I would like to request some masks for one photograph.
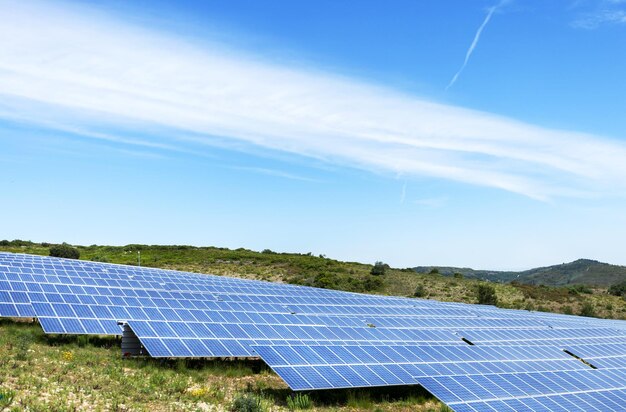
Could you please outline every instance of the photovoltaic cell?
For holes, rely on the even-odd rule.
[[[152,268],[119,265],[18,254],[0,253],[0,316],[37,318],[46,333],[73,334],[122,334],[119,322],[126,323],[150,356],[158,357],[262,357],[294,390],[421,384],[456,411],[561,410],[626,410],[625,376],[626,358],[626,322],[456,303],[361,294]]]

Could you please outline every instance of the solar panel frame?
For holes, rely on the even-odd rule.
[[[467,389],[457,387],[460,382],[472,387],[479,399],[459,398],[453,405],[455,410],[511,410],[567,405],[568,411],[576,410],[576,403],[593,409],[606,406],[607,410],[626,409],[626,395],[621,387],[600,391],[607,373],[623,374],[623,357],[619,353],[626,344],[626,322],[505,309],[457,303],[370,295],[158,269],[4,253],[0,252],[0,316],[37,318],[46,333],[121,334],[120,321],[126,322],[150,355],[156,357],[256,357],[255,349],[269,348],[262,358],[295,389],[308,389],[394,385],[443,382],[465,396]],[[556,369],[574,379],[582,392],[560,392],[568,386],[556,373]],[[487,395],[513,392],[518,398],[488,399]],[[599,368],[594,370],[563,351],[567,351]],[[466,347],[476,356],[470,361],[462,356]],[[536,359],[528,359],[533,352]]]

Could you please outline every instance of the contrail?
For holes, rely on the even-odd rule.
[[[454,85],[460,75],[466,66],[480,38],[481,34],[483,30],[490,20],[495,11],[508,1],[507,0],[503,0],[494,6],[488,9],[488,12],[484,20],[478,29],[470,46],[466,53],[465,59],[463,64],[459,70],[458,70],[445,89],[447,91],[450,87]]]

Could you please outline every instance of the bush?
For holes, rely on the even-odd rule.
[[[497,298],[496,293],[494,287],[486,284],[479,284],[477,294],[479,304],[492,305],[497,305]]]
[[[233,412],[262,412],[263,410],[262,406],[261,399],[257,397],[252,394],[243,394],[245,395],[240,395],[234,399],[230,409]]]
[[[585,302],[582,307],[581,309],[580,316],[591,317],[595,317],[595,309],[593,305],[589,302]]]
[[[389,266],[380,261],[376,261],[370,272],[372,276],[373,275],[379,276],[384,275],[386,270]]]
[[[432,268],[429,272],[429,274],[436,275],[440,274],[440,273],[439,269],[435,267],[436,268]]]
[[[380,277],[376,276],[368,276],[363,282],[363,288],[367,291],[375,291],[379,289],[383,286],[383,281]]]
[[[63,244],[57,245],[51,247],[49,255],[55,257],[74,259],[79,259],[80,255],[79,250],[75,248],[64,242]]]
[[[11,390],[7,388],[0,388],[0,410],[3,410],[9,406],[10,406],[14,399],[15,395],[15,391]]]
[[[425,296],[425,290],[424,285],[420,284],[416,287],[413,296],[419,298]]]
[[[328,289],[339,289],[339,280],[336,274],[329,273],[320,273],[314,277],[312,285],[314,287]]]
[[[608,289],[608,293],[615,296],[626,296],[626,281],[624,281],[613,285]]]
[[[305,394],[298,394],[300,393],[287,397],[287,406],[290,411],[310,409],[312,407],[312,403],[310,397]]]
[[[569,294],[573,295],[584,294],[592,294],[593,290],[589,287],[588,286],[579,284],[580,285],[573,285],[569,287]]]

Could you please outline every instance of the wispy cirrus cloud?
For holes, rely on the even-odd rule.
[[[493,14],[500,8],[504,5],[510,1],[508,0],[502,0],[492,7],[488,8],[487,13],[483,21],[476,32],[472,41],[466,53],[464,61],[462,65],[452,78],[448,84],[445,89],[447,90],[454,85],[463,71],[467,65],[473,52],[477,45],[480,39],[480,37],[484,29],[491,19]]]
[[[584,12],[576,19],[572,22],[572,26],[576,28],[589,29],[594,29],[607,24],[626,24],[626,1],[622,0],[601,0],[598,2],[594,2],[593,10]]]
[[[3,108],[0,115],[24,122],[43,123],[62,130],[77,127],[92,138],[111,138],[110,129],[119,143],[163,150],[201,151],[203,145],[224,145],[238,150],[253,147],[317,159],[335,164],[409,178],[428,176],[505,190],[537,199],[547,199],[557,196],[582,196],[623,193],[626,188],[626,146],[619,142],[581,133],[549,129],[486,113],[440,104],[377,85],[313,69],[280,64],[209,41],[200,44],[166,33],[129,25],[113,17],[42,2],[0,2],[0,95]]]
[[[279,170],[267,168],[259,167],[236,166],[232,166],[231,169],[245,171],[269,176],[282,178],[292,180],[302,181],[309,182],[320,182],[319,180],[295,174]]]

